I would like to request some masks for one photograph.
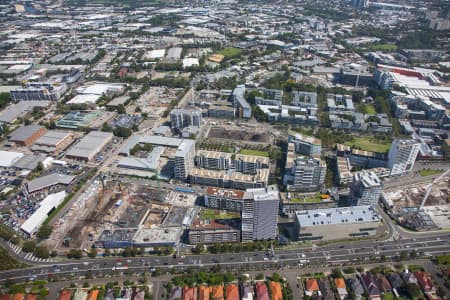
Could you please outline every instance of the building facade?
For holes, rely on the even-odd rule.
[[[175,154],[174,161],[175,159],[174,174],[174,178],[181,180],[186,180],[191,173],[194,167],[195,149],[195,141],[186,139],[181,142],[181,143],[178,147]]]
[[[298,156],[295,161],[294,165],[291,169],[291,176],[285,176],[286,182],[287,180],[289,190],[298,191],[312,191],[319,190],[323,184],[325,180],[326,170],[326,163],[319,158],[308,157],[304,156]]]
[[[353,204],[358,206],[363,205],[376,205],[380,197],[383,187],[381,181],[375,173],[376,172],[369,172],[361,171],[363,172],[358,172],[354,175],[352,184],[350,188],[350,197]]]
[[[54,101],[58,101],[64,93],[66,91],[67,87],[65,83],[59,84],[48,83],[42,82],[29,82],[23,87],[11,90],[10,94],[12,101],[22,101],[39,100]]]
[[[172,128],[178,129],[182,129],[189,126],[193,126],[197,127],[201,126],[202,122],[202,115],[201,111],[194,109],[173,109],[170,113],[170,119]]]
[[[413,140],[401,140],[397,139],[393,141],[388,154],[388,167],[391,171],[391,176],[402,175],[410,173],[414,166],[415,161],[419,152],[420,147],[420,143]]]
[[[277,187],[274,185],[266,188],[258,189],[250,189],[246,191],[253,194],[252,198],[244,199],[241,222],[241,226],[242,242],[248,242],[256,240],[271,240],[277,238],[277,221],[280,201],[279,194]]]

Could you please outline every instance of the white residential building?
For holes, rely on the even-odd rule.
[[[400,175],[411,172],[420,149],[420,143],[413,140],[401,140],[397,139],[393,141],[388,154],[388,167],[391,171],[391,176]]]

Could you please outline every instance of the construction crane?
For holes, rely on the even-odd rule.
[[[105,177],[102,172],[99,175],[102,186],[102,187],[97,195],[97,199],[96,212],[99,212],[101,208],[103,200],[104,193],[106,189],[105,182]]]
[[[424,207],[427,200],[432,189],[434,183],[435,183],[441,180],[441,179],[449,174],[450,174],[450,169],[448,170],[435,179],[427,186],[427,190],[421,204],[419,208],[419,211],[423,210],[423,206]]]

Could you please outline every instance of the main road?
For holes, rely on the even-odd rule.
[[[415,252],[416,255],[425,256],[431,256],[450,253],[450,233],[444,233],[437,233],[410,239],[379,241],[373,240],[332,244],[323,246],[313,246],[308,248],[294,249],[284,249],[272,251],[262,251],[196,255],[188,255],[184,257],[175,258],[171,256],[151,256],[124,258],[120,257],[100,258],[81,260],[76,260],[44,265],[34,266],[28,268],[4,271],[0,272],[0,282],[10,279],[19,282],[36,279],[47,279],[52,276],[65,277],[93,275],[100,276],[107,274],[120,274],[124,272],[138,272],[151,271],[155,269],[166,270],[174,269],[181,270],[192,267],[197,269],[208,268],[218,265],[225,269],[239,271],[255,270],[259,268],[281,268],[287,266],[293,267],[314,266],[330,266],[346,264],[370,262],[372,259],[384,257],[389,258],[402,258],[407,253]]]

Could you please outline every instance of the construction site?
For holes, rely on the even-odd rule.
[[[258,127],[249,127],[249,125],[243,126],[228,125],[222,126],[224,127],[215,126],[210,129],[208,136],[208,139],[241,141],[257,143],[271,143],[271,138],[268,132]]]
[[[447,171],[432,181],[432,182],[417,184],[399,189],[387,191],[383,191],[382,200],[390,215],[401,224],[407,227],[418,231],[436,229],[443,229],[450,228],[450,171]]]
[[[66,214],[55,223],[52,235],[48,246],[55,250],[64,251],[71,249],[110,248],[123,248],[129,246],[149,247],[169,245],[176,246],[180,239],[184,226],[189,226],[194,212],[195,195],[188,196],[176,192],[159,189],[140,184],[130,183],[124,184],[116,180],[96,180],[73,204]]]

